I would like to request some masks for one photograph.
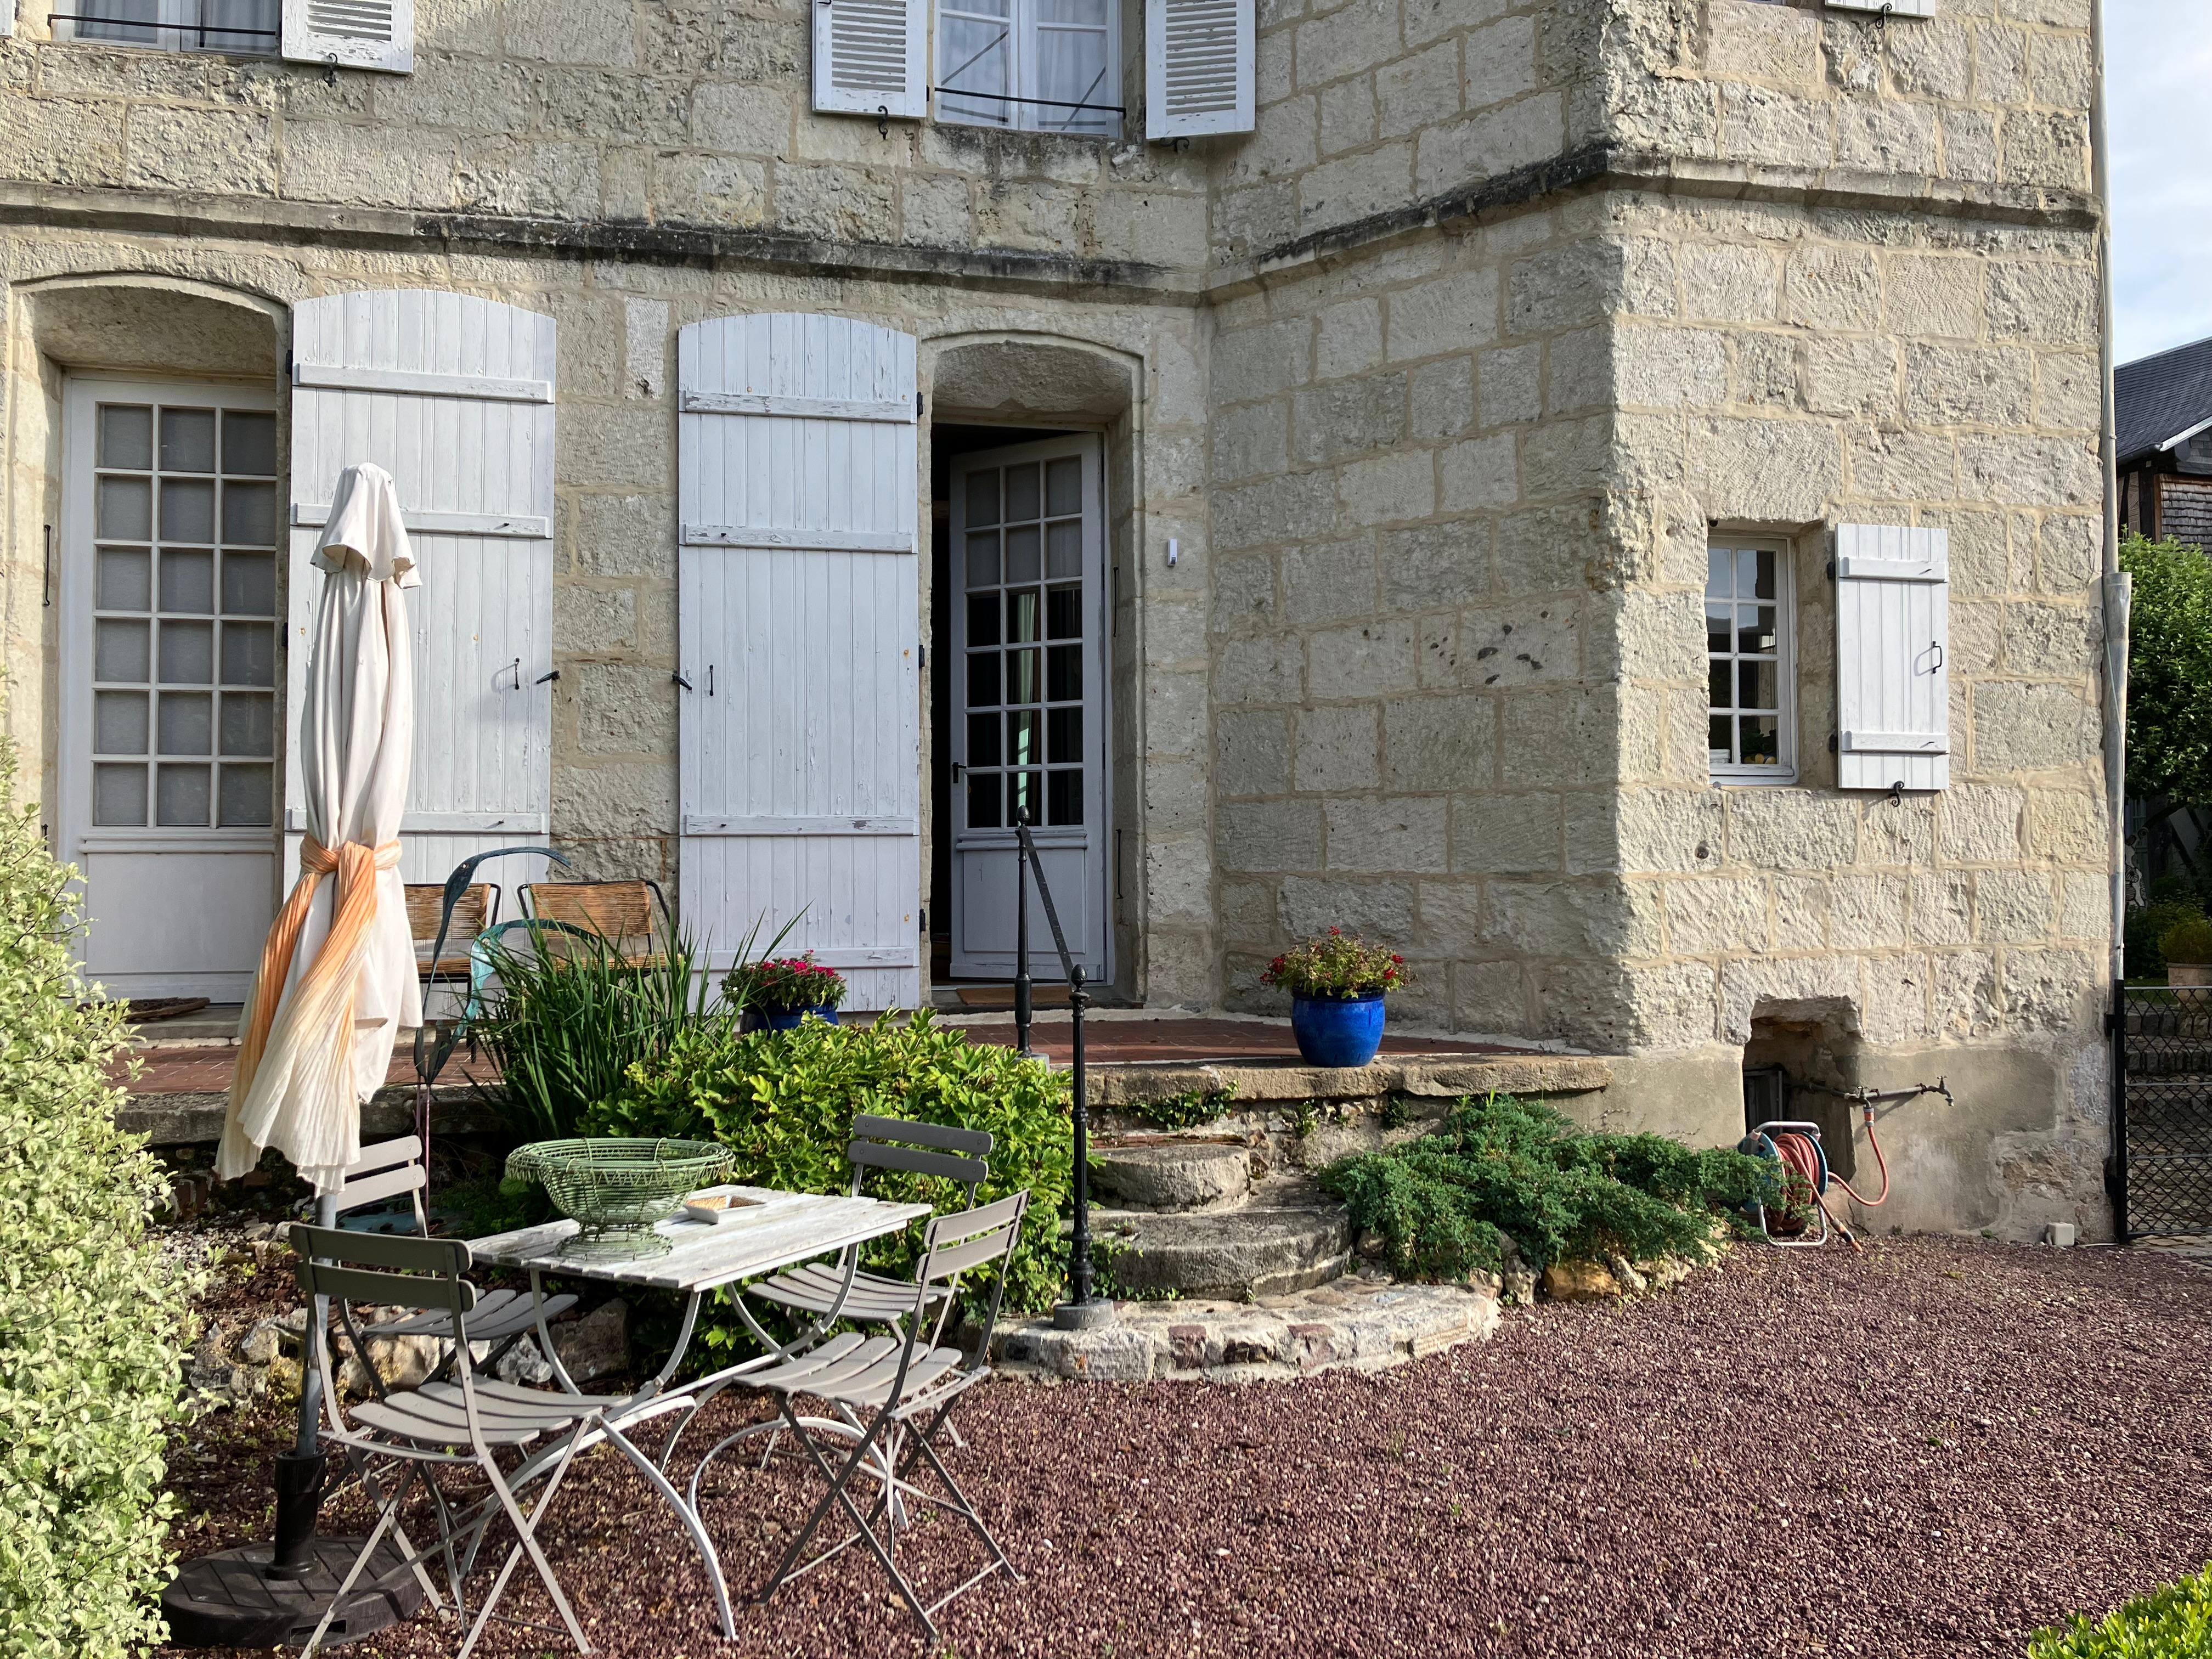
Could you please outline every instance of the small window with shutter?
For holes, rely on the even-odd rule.
[[[1838,787],[1848,789],[1938,790],[1948,783],[1948,532],[1942,528],[1844,525],[1836,530],[1834,571],[1837,607]]]
[[[1255,0],[1146,0],[1146,137],[1156,141],[1217,133],[1249,132],[1255,129],[1256,46]]]
[[[396,73],[411,73],[415,0],[282,0],[282,55],[288,59],[344,68]]]
[[[1794,651],[1794,611],[1790,565],[1785,544],[1733,537],[1710,545],[1705,603],[1709,678],[1709,755],[1711,776],[1721,782],[1789,782],[1796,780]]]

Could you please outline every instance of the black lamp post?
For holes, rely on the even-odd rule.
[[[1089,1211],[1087,1092],[1085,1016],[1089,1002],[1084,971],[1070,953],[1024,814],[1018,818],[1017,969],[1014,988],[1018,1047],[1023,1055],[1031,1054],[1032,989],[1029,964],[1027,890],[1032,872],[1070,991],[1073,1145],[1073,1220],[1071,1299],[1054,1308],[1054,1324],[1063,1329],[1092,1328],[1111,1323],[1115,1316],[1113,1301],[1095,1295]]]

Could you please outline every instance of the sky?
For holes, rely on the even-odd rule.
[[[2212,91],[2212,30],[2205,27],[2209,0],[2105,0],[2113,220],[2116,360],[2122,363],[2212,334],[2212,154],[2201,141],[2208,96]]]

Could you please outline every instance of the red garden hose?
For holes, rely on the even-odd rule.
[[[1856,1251],[1862,1249],[1853,1231],[1826,1206],[1821,1189],[1824,1176],[1865,1208],[1879,1207],[1890,1194],[1890,1176],[1875,1131],[1873,1103],[1869,1102],[1863,1106],[1865,1131],[1882,1178],[1880,1195],[1869,1199],[1840,1176],[1829,1170],[1820,1148],[1813,1137],[1799,1130],[1778,1130],[1770,1138],[1782,1163],[1790,1176],[1790,1188],[1800,1187]]]

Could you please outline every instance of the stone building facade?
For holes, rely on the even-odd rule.
[[[1785,0],[1260,0],[1250,61],[1252,131],[1146,142],[1144,4],[1115,1],[1121,131],[1088,137],[814,111],[809,6],[792,0],[419,0],[406,74],[63,38],[46,0],[24,0],[0,55],[0,273],[8,283],[5,649],[8,726],[58,801],[91,757],[70,722],[69,605],[70,381],[112,374],[258,388],[284,428],[301,307],[354,292],[449,290],[554,319],[545,787],[550,836],[589,874],[650,875],[679,890],[692,819],[681,734],[698,708],[682,606],[681,331],[723,317],[808,312],[871,323],[915,340],[915,520],[933,528],[915,596],[918,864],[917,982],[958,971],[938,936],[958,908],[960,701],[955,541],[978,522],[947,481],[991,443],[1087,443],[1097,459],[1102,672],[1091,702],[1091,969],[1133,1004],[1267,1010],[1257,969],[1292,936],[1338,923],[1401,945],[1418,977],[1401,1012],[1418,1024],[1608,1053],[1620,1081],[1580,1109],[1711,1142],[1741,1132],[1747,1065],[1844,1085],[1951,1082],[1888,1120],[1900,1225],[2102,1226],[2109,817],[2101,763],[2097,208],[2090,186],[2090,0],[1936,0],[1924,19]],[[1898,527],[1943,550],[1947,727],[1940,787],[1856,787],[1838,744],[1838,527]],[[1704,635],[1716,550],[1759,561],[1779,702],[1716,774],[1713,637]]]

